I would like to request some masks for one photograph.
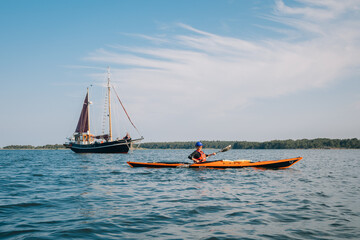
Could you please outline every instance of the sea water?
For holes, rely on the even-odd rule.
[[[117,154],[75,154],[68,150],[0,150],[0,239],[198,239],[360,239],[360,150],[233,150],[213,157],[213,159],[234,159],[273,160],[301,156],[305,158],[288,169],[280,170],[264,170],[248,168],[219,170],[215,169],[194,169],[182,168],[166,169],[132,168],[125,161],[185,161],[191,150],[139,150],[127,155]],[[208,154],[214,150],[205,150]]]

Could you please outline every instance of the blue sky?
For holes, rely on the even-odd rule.
[[[135,123],[147,141],[208,140],[238,140],[259,141],[277,139],[294,139],[323,137],[334,138],[360,138],[360,0],[286,1],[105,1],[0,1],[0,112],[0,147],[12,144],[28,144],[37,145],[61,143],[74,132],[87,86],[92,85],[90,91],[93,102],[92,108],[92,129],[97,133],[101,132],[102,107],[107,66],[111,66],[111,75],[113,82]],[[124,119],[119,107],[114,106],[119,122],[114,128],[119,136],[128,131],[137,134]]]

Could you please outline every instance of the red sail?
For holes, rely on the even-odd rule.
[[[88,108],[88,103],[89,105],[88,97],[88,93],[85,98],[82,110],[80,116],[75,132],[80,133],[84,133],[88,131],[89,129],[88,125],[89,127]]]

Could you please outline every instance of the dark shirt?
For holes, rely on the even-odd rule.
[[[187,157],[192,160],[192,158],[199,159],[201,156],[201,154],[197,151],[196,150]],[[206,157],[208,157],[207,153],[206,155],[205,153]]]

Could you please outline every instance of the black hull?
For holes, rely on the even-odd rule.
[[[123,140],[120,140],[116,141],[102,143],[86,144],[81,144],[71,143],[65,146],[65,147],[69,148],[76,153],[124,153],[122,154],[128,153],[131,144],[131,140],[129,141]]]

